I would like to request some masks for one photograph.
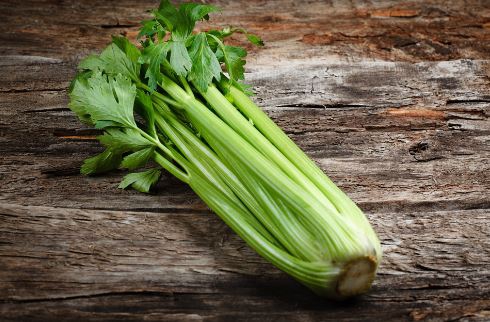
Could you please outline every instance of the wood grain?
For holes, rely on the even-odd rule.
[[[490,82],[489,39],[490,7],[483,1],[370,2],[366,1],[257,1],[217,1],[223,8],[213,26],[236,23],[264,36],[267,46],[251,51],[246,76],[258,95],[254,99],[317,162],[322,169],[365,210],[382,242],[385,257],[371,293],[344,303],[330,302],[317,297],[255,254],[221,222],[185,185],[165,175],[151,196],[117,189],[123,171],[99,177],[81,177],[77,171],[83,159],[101,150],[93,138],[98,132],[81,126],[68,108],[66,91],[80,57],[104,47],[111,35],[122,33],[133,38],[146,9],[156,6],[152,1],[67,2],[47,1],[3,1],[0,5],[0,228],[0,320],[126,320],[185,321],[189,320],[314,321],[444,321],[448,320],[483,321],[490,320],[490,121]]]

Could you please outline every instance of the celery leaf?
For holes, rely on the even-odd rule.
[[[195,37],[190,50],[190,54],[192,61],[192,68],[189,75],[189,80],[193,81],[196,87],[201,91],[206,91],[208,86],[214,78],[218,81],[220,80],[221,68],[218,60],[210,48],[205,33],[198,33]]]
[[[131,170],[144,166],[150,159],[153,155],[154,149],[153,147],[149,147],[135,152],[126,156],[122,161],[121,166],[123,168],[127,168]]]
[[[151,169],[146,171],[142,172],[131,173],[125,176],[120,184],[118,188],[124,189],[130,186],[136,190],[143,192],[148,193],[150,189],[158,180],[162,172],[158,169]]]
[[[137,151],[149,147],[153,146],[153,143],[145,138],[136,130],[129,128],[124,129],[120,129],[108,128],[103,135],[97,137],[98,140],[105,146],[109,148],[114,151],[118,151],[122,153],[129,151]]]
[[[121,154],[111,149],[106,149],[105,151],[93,157],[86,159],[83,164],[81,168],[80,173],[86,175],[90,175],[97,174],[109,171],[117,168],[121,162]]]
[[[76,80],[70,95],[71,100],[70,106],[82,120],[90,119],[92,124],[105,124],[113,126],[117,125],[131,127],[137,127],[133,115],[133,108],[136,91],[136,87],[132,84],[130,80],[120,74],[114,77],[103,75],[100,71],[96,71],[88,80]],[[99,121],[107,121],[102,123]]]

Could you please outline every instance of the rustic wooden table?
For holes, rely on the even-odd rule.
[[[490,319],[490,119],[490,2],[481,1],[415,1],[404,3],[392,1],[218,1],[224,11],[213,18],[214,26],[232,24],[245,27],[263,36],[267,46],[251,50],[246,76],[257,93],[255,99],[316,162],[364,209],[381,239],[385,258],[370,294],[340,304],[319,298],[261,259],[230,231],[185,185],[166,175],[152,196],[116,189],[123,172],[100,177],[82,177],[77,172],[82,160],[100,150],[92,130],[82,127],[67,107],[67,88],[81,57],[104,48],[113,33],[135,38],[138,22],[146,16],[145,10],[156,6],[156,1],[1,1],[0,10],[0,320],[227,320],[366,321],[443,320],[482,321]]]

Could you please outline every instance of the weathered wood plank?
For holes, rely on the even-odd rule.
[[[223,26],[233,24],[248,28],[261,34],[269,45],[257,58],[269,57],[291,59],[309,57],[333,57],[340,59],[358,60],[363,58],[402,61],[447,60],[464,58],[473,59],[488,59],[490,54],[489,29],[490,6],[487,2],[477,0],[455,1],[367,1],[363,0],[345,1],[309,1],[305,3],[289,0],[258,1],[223,1],[212,1],[224,9],[209,27]],[[53,1],[23,1],[21,6],[17,1],[7,0],[0,3],[0,40],[2,44],[0,54],[44,55],[48,57],[70,57],[84,55],[89,51],[97,50],[106,45],[111,35],[120,33],[136,36],[138,22],[149,15],[144,11],[155,7],[158,1],[102,1],[89,0],[72,3]]]
[[[247,247],[216,217],[209,213],[189,213],[175,214],[111,211],[95,211],[3,204],[0,209],[2,220],[0,255],[2,295],[4,317],[15,316],[17,309],[24,308],[24,314],[40,314],[47,317],[38,307],[78,307],[71,318],[80,318],[103,303],[106,311],[112,311],[110,301],[126,295],[131,299],[121,308],[114,307],[117,313],[127,305],[134,305],[145,312],[156,304],[145,307],[146,300],[163,302],[159,314],[194,313],[202,317],[222,317],[228,314],[245,314],[247,310],[254,311],[253,319],[259,320],[268,316],[272,320],[291,315],[296,319],[320,317],[320,312],[328,307],[329,314],[321,318],[334,320],[344,317],[354,320],[363,320],[376,317],[380,305],[391,318],[408,319],[410,314],[427,314],[435,318],[451,317],[451,310],[457,310],[475,318],[485,318],[490,289],[486,279],[489,273],[490,245],[487,237],[490,232],[489,213],[485,210],[413,212],[409,209],[404,212],[368,214],[382,241],[385,259],[372,292],[349,304],[340,306],[320,300],[279,271],[273,268]],[[470,300],[475,301],[472,307],[457,307]],[[220,299],[229,297],[238,300],[228,307],[232,303]],[[304,311],[298,316],[293,315],[300,306]],[[436,295],[439,307],[431,307]],[[281,297],[281,293],[289,294],[287,302]],[[129,318],[136,318],[138,314],[127,313]],[[417,300],[415,308],[409,304]],[[64,314],[62,309],[54,314]]]

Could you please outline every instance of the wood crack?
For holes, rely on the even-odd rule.
[[[126,28],[130,28],[137,27],[140,25],[138,24],[121,24],[118,23],[114,24],[106,24],[100,25],[101,28],[106,29],[113,29]]]
[[[153,291],[147,291],[143,290],[141,291],[117,291],[97,293],[82,295],[78,295],[59,297],[54,297],[23,299],[18,299],[12,298],[10,299],[0,300],[0,303],[29,303],[52,302],[56,302],[73,300],[84,299],[88,299],[105,297],[122,296],[151,296],[164,297],[173,296],[174,293]]]
[[[490,99],[451,99],[446,101],[446,105],[459,104],[467,104],[484,103],[490,103]]]
[[[40,109],[32,110],[28,110],[23,112],[23,113],[30,114],[37,113],[56,112],[63,112],[72,111],[67,107],[57,107],[53,108]]]
[[[65,87],[61,87],[63,88],[42,88],[22,89],[9,89],[5,90],[1,89],[0,92],[1,93],[25,93],[48,92],[62,92],[67,91],[67,88]]]
[[[293,108],[314,109],[335,109],[354,108],[367,108],[371,107],[366,105],[360,104],[344,104],[340,103],[330,104],[312,104],[298,103],[296,104],[288,104],[278,105],[275,107],[284,108]]]

